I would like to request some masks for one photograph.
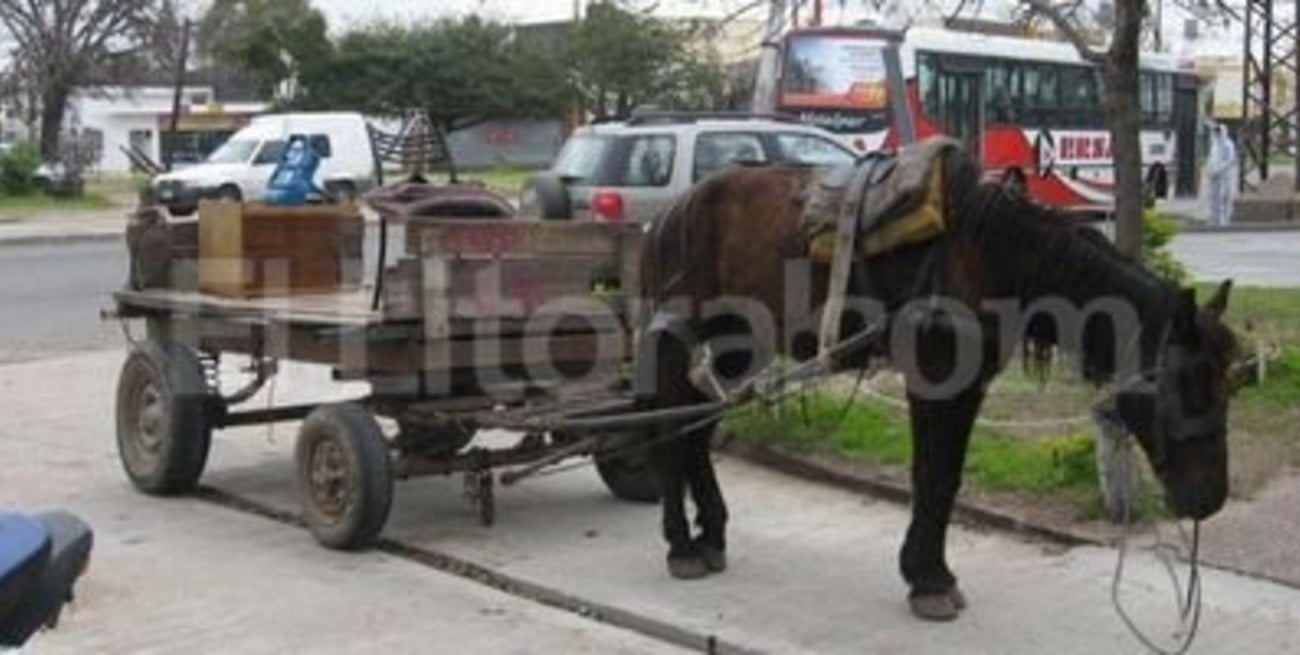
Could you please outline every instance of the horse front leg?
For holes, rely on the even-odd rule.
[[[908,393],[913,442],[912,479],[913,496],[911,521],[901,553],[901,572],[910,587],[909,603],[914,614],[923,619],[948,620],[955,619],[966,602],[946,561],[945,549],[947,529],[959,487],[971,429],[985,395],[982,384],[942,400],[929,399]]]
[[[690,463],[690,452],[679,438],[651,447],[649,454],[650,462],[659,482],[661,498],[663,538],[668,542],[667,568],[670,575],[678,579],[698,579],[708,575],[709,570],[691,536],[690,526],[685,507],[685,495],[687,484],[687,469]]]

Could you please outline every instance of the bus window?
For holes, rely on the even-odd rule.
[[[940,103],[936,72],[936,56],[926,53],[917,53],[917,77],[918,93],[924,112],[928,116],[934,117],[938,115]]]
[[[986,80],[986,88],[985,95],[987,106],[987,116],[989,121],[1000,123],[1013,122],[1012,83],[1011,68],[1005,61],[992,59],[985,62]]]
[[[1171,126],[1173,122],[1173,78],[1171,74],[1165,73],[1159,73],[1155,75],[1156,83],[1155,89],[1156,93],[1155,103],[1156,119],[1156,125],[1163,128]]]
[[[1040,124],[1051,126],[1059,123],[1059,111],[1060,103],[1058,93],[1058,74],[1057,66],[1048,64],[1041,67],[1040,73],[1038,98],[1036,104],[1036,115]]]
[[[1141,122],[1143,126],[1150,126],[1155,124],[1155,109],[1156,105],[1155,98],[1155,85],[1152,79],[1152,73],[1142,72],[1139,76],[1139,90]]]
[[[1061,110],[1060,123],[1061,127],[1092,128],[1100,127],[1101,102],[1098,93],[1097,74],[1094,68],[1080,66],[1065,66],[1060,69]]]

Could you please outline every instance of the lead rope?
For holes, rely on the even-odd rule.
[[[1178,549],[1172,544],[1161,542],[1157,531],[1157,544],[1152,548],[1173,582],[1175,606],[1178,612],[1179,626],[1172,634],[1177,642],[1173,649],[1160,646],[1140,628],[1125,608],[1120,598],[1120,588],[1123,580],[1129,540],[1131,533],[1131,499],[1126,499],[1123,506],[1124,527],[1120,538],[1116,565],[1111,586],[1111,600],[1117,614],[1130,633],[1150,651],[1159,655],[1182,655],[1188,651],[1198,632],[1202,605],[1201,584],[1199,561],[1200,520],[1194,521],[1190,543],[1188,582],[1185,595],[1173,561],[1178,556]],[[1119,446],[1124,449],[1124,455],[1116,459],[1122,463],[1123,474],[1128,480],[1133,475],[1131,439],[1126,435]],[[1186,533],[1180,523],[1179,530],[1185,546],[1188,542]]]

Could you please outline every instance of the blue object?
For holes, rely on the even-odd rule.
[[[314,179],[321,162],[321,158],[305,135],[296,134],[289,137],[281,160],[277,165],[269,181],[267,190],[263,197],[265,203],[275,205],[305,205],[310,195],[316,191]]]
[[[51,538],[44,524],[37,519],[20,514],[0,513],[0,617],[6,616],[24,597],[48,562],[51,550]]]

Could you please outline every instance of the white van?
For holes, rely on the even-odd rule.
[[[275,168],[282,156],[287,137],[297,134],[307,135],[322,157],[316,180],[318,187],[337,197],[353,198],[374,186],[376,165],[367,125],[363,117],[356,113],[290,113],[257,116],[200,164],[156,176],[151,183],[154,198],[174,215],[184,216],[193,213],[201,198],[219,198],[254,201],[260,199]]]

